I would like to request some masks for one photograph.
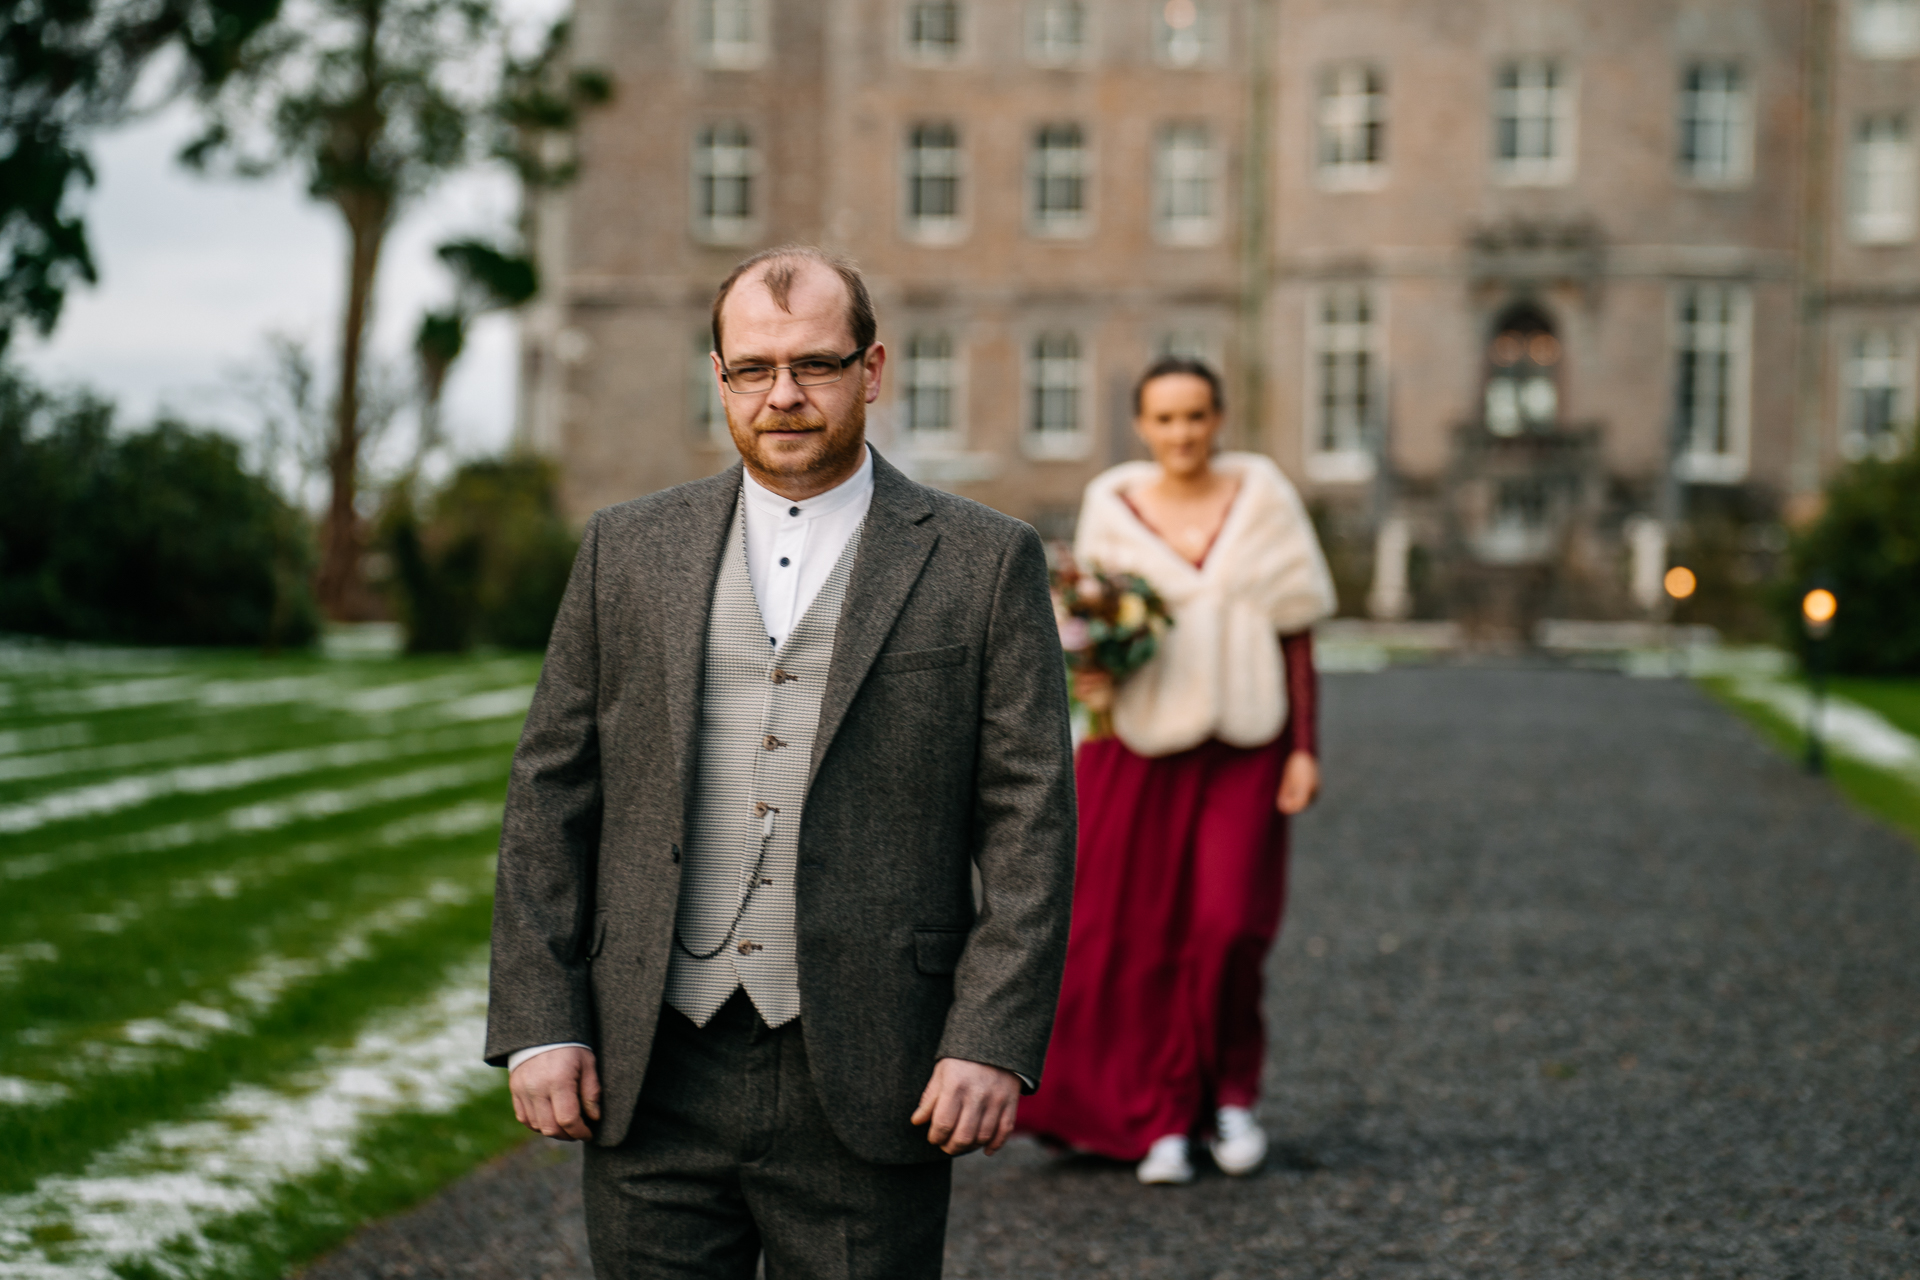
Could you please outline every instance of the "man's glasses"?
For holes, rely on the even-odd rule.
[[[722,378],[728,390],[736,394],[752,394],[765,392],[775,386],[780,369],[787,369],[798,386],[807,387],[827,385],[840,381],[847,368],[862,357],[869,348],[869,344],[844,357],[823,356],[809,356],[784,365],[748,364],[723,369]]]

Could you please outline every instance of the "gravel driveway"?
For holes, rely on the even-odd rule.
[[[1030,1144],[958,1163],[947,1275],[953,1280],[1013,1277],[1774,1277],[1920,1277],[1920,857],[1910,843],[1852,812],[1689,685],[1556,669],[1440,667],[1325,680],[1326,798],[1296,829],[1292,902],[1272,969],[1266,1122],[1277,1144],[1265,1173],[1238,1181],[1209,1172],[1189,1188],[1140,1188],[1123,1165],[1050,1159]],[[536,1145],[474,1176],[413,1214],[375,1227],[307,1274],[314,1280],[383,1276],[585,1277],[574,1158]]]

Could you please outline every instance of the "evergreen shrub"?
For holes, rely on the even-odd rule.
[[[1890,462],[1871,459],[1851,465],[1830,483],[1822,516],[1794,539],[1790,550],[1791,573],[1777,601],[1777,612],[1804,656],[1808,640],[1799,613],[1802,594],[1816,584],[1828,587],[1837,595],[1839,607],[1830,632],[1828,660],[1833,671],[1867,675],[1920,675],[1920,450],[1913,449]]]
[[[409,652],[461,652],[478,642],[510,649],[544,649],[579,545],[558,508],[554,467],[541,458],[513,457],[468,463],[460,468],[431,500],[424,520],[405,497],[396,498],[388,514],[385,540],[394,565],[395,609],[405,624]]]
[[[79,640],[140,644],[279,647],[306,645],[318,634],[319,616],[308,587],[312,549],[305,521],[263,479],[247,472],[235,441],[169,419],[128,435],[115,434],[112,404],[87,393],[51,396],[9,369],[0,369],[0,630]]]

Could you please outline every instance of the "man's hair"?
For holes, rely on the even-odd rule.
[[[722,352],[722,307],[731,290],[742,277],[764,264],[768,267],[761,280],[782,311],[790,311],[790,293],[802,265],[809,262],[821,264],[833,270],[846,286],[849,296],[849,322],[856,348],[865,348],[874,342],[877,326],[874,308],[862,274],[851,260],[812,245],[788,244],[761,251],[740,262],[720,286],[712,303],[711,326],[713,351]]]
[[[1132,398],[1134,416],[1138,417],[1142,411],[1144,388],[1158,378],[1177,375],[1192,376],[1203,379],[1209,385],[1213,408],[1216,413],[1224,412],[1225,402],[1222,378],[1206,362],[1192,358],[1169,356],[1158,360],[1145,371],[1135,385]]]

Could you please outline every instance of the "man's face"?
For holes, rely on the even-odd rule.
[[[877,342],[832,384],[798,386],[789,368],[780,368],[771,389],[743,394],[721,387],[730,433],[747,467],[757,481],[789,498],[811,497],[850,477],[861,465],[866,405],[878,396],[885,350]],[[764,267],[736,282],[722,305],[722,350],[714,356],[715,373],[751,366],[786,366],[812,358],[842,359],[856,347],[850,328],[848,290],[838,274],[821,263],[804,261],[788,294],[789,309],[780,308],[763,281]]]

